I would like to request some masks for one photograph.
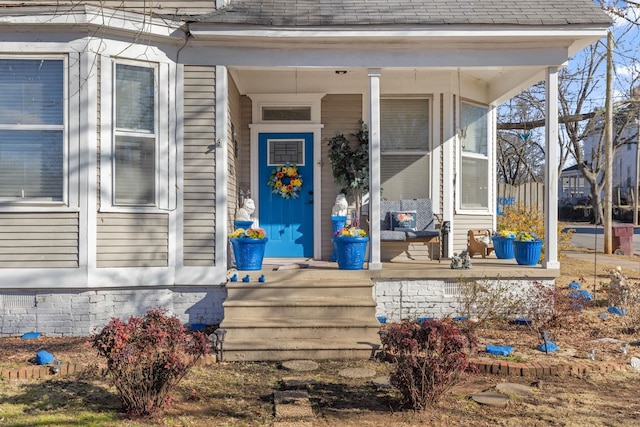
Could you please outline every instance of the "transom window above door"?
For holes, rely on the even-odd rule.
[[[304,155],[304,139],[269,139],[267,142],[268,166],[279,166],[287,164],[301,166],[305,166]]]
[[[262,106],[262,122],[287,121],[309,122],[311,119],[311,106]]]

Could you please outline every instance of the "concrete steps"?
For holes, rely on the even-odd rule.
[[[225,315],[221,327],[228,330],[224,345],[224,361],[236,361],[369,358],[379,346],[379,325],[375,317],[376,304],[373,298],[373,282],[368,278],[330,276],[318,277],[288,274],[284,278],[274,274],[264,283],[228,282],[227,287],[228,296],[223,305]]]

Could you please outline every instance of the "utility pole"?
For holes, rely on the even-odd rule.
[[[610,254],[613,252],[612,247],[612,195],[613,191],[612,186],[613,158],[613,113],[612,109],[613,81],[613,61],[612,57],[613,47],[613,34],[609,30],[607,40],[607,62],[605,106],[605,126],[604,130],[605,146],[604,196],[603,206],[604,244],[604,254]]]
[[[638,199],[639,193],[638,189],[639,185],[640,165],[640,117],[635,119],[635,123],[638,127],[637,130],[636,153],[635,178],[634,194],[633,207],[634,210],[633,215],[633,225],[638,227]]]

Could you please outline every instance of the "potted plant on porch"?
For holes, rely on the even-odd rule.
[[[516,238],[516,233],[513,231],[504,229],[497,232],[493,234],[492,239],[494,251],[498,259],[514,259],[514,254],[513,243]]]
[[[338,188],[338,192],[344,194],[352,199],[355,205],[355,222],[352,221],[351,226],[359,226],[360,210],[362,203],[363,195],[369,191],[369,133],[367,127],[361,119],[359,122],[360,127],[359,131],[355,134],[356,140],[351,141],[345,137],[343,133],[338,133],[328,141],[329,148],[328,155],[335,183]]]
[[[528,266],[537,264],[540,258],[543,241],[537,237],[536,233],[528,232],[520,232],[516,237],[514,244],[514,253],[516,261],[520,265],[526,265]]]
[[[369,239],[366,235],[366,232],[358,227],[351,226],[345,227],[335,232],[333,239],[338,266],[342,270],[362,270],[366,254],[366,249]]]
[[[265,251],[265,246],[268,241],[265,230],[261,228],[247,228],[249,229],[238,228],[231,233],[229,237],[233,249],[237,270],[261,270]]]

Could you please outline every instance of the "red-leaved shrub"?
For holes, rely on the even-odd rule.
[[[125,411],[129,416],[144,416],[153,414],[163,409],[171,400],[171,392],[188,371],[209,349],[207,336],[199,332],[189,333],[181,324],[177,317],[168,317],[164,309],[158,308],[150,310],[142,317],[133,316],[125,323],[115,317],[97,334],[92,337],[92,344],[99,354],[107,359],[107,367],[110,378],[120,397]]]
[[[471,337],[460,334],[458,330],[452,323],[435,320],[428,320],[420,323],[413,321],[405,321],[401,323],[388,325],[387,333],[381,335],[381,339],[392,359],[396,364],[396,368],[390,377],[391,385],[398,389],[403,397],[403,404],[417,410],[424,410],[430,405],[436,403],[445,392],[458,383],[466,379],[467,375],[473,368],[469,361],[468,353],[475,340]]]

